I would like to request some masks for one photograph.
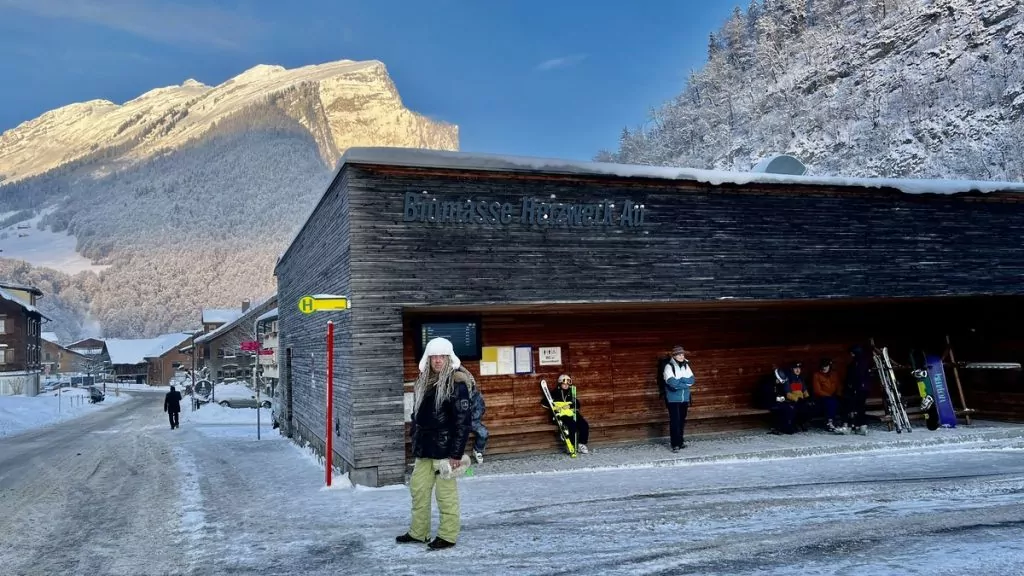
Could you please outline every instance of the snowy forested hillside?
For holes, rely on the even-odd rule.
[[[238,308],[243,299],[260,300],[276,290],[272,270],[277,258],[325,188],[338,155],[350,146],[365,145],[458,148],[457,127],[425,119],[405,109],[382,64],[341,62],[292,70],[261,65],[211,89],[191,80],[181,86],[154,90],[121,106],[102,101],[64,107],[2,134],[0,145],[0,227],[0,277],[39,285],[45,295],[39,307],[56,321],[47,328],[67,339],[100,334],[123,337],[148,336],[197,326],[201,307]],[[78,253],[106,267],[88,271],[33,268],[31,258],[17,256],[18,243],[51,232],[74,235]],[[22,229],[33,218],[37,229]]]
[[[702,70],[692,72],[682,93],[653,112],[646,126],[623,132],[619,150],[599,153],[599,160],[737,170],[746,170],[767,154],[787,152],[802,158],[816,175],[926,177],[1021,180],[1024,175],[1024,8],[1019,0],[763,0],[755,0],[744,10],[736,9],[730,19],[710,37],[707,63]]]

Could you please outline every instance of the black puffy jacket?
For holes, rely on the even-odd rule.
[[[466,376],[457,371],[454,375],[455,383],[453,395],[444,401],[439,409],[435,409],[436,388],[427,391],[420,403],[420,409],[413,415],[412,438],[412,455],[417,458],[442,459],[448,458],[461,459],[464,453],[472,423],[471,405]]]

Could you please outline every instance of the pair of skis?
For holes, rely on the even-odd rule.
[[[558,430],[559,436],[561,441],[565,446],[567,452],[571,458],[576,458],[578,454],[576,438],[574,434],[570,435],[568,429],[559,417],[555,408],[553,399],[549,390],[546,380],[541,380],[540,385],[546,399],[548,408],[551,412],[552,418]],[[571,386],[572,396],[575,399],[575,386]],[[576,411],[574,406],[573,414],[574,420],[576,416]]]
[[[880,352],[876,349],[873,353],[873,357],[879,376],[885,396],[886,407],[897,433],[912,432],[912,427],[903,402],[887,348],[883,347]]]

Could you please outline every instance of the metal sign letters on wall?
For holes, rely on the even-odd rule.
[[[627,228],[636,228],[642,226],[645,220],[645,206],[628,200],[617,202],[607,201],[595,203],[561,202],[546,201],[527,197],[517,204],[486,200],[441,200],[429,194],[408,192],[404,196],[403,221],[445,224],[471,224],[548,226],[555,227],[603,227],[615,226]]]

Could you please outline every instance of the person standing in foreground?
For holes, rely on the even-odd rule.
[[[470,464],[469,458],[464,454],[472,424],[470,389],[475,383],[454,352],[451,342],[443,338],[436,338],[428,342],[419,364],[420,373],[415,383],[412,422],[412,450],[415,462],[409,486],[412,500],[411,529],[395,539],[399,543],[428,543],[431,549],[449,548],[455,545],[460,531],[460,509],[456,478],[462,474]],[[429,541],[431,526],[431,493],[436,495],[440,518],[440,524],[435,540]]]
[[[686,446],[684,439],[685,421],[691,397],[691,387],[694,383],[695,379],[689,363],[685,356],[685,351],[683,347],[678,345],[673,348],[671,361],[665,366],[663,377],[667,389],[666,398],[670,420],[670,428],[671,448],[674,453]]]
[[[170,426],[172,430],[179,427],[179,421],[180,405],[182,398],[181,393],[177,391],[173,385],[170,385],[170,391],[165,395],[164,410],[168,415]]]

